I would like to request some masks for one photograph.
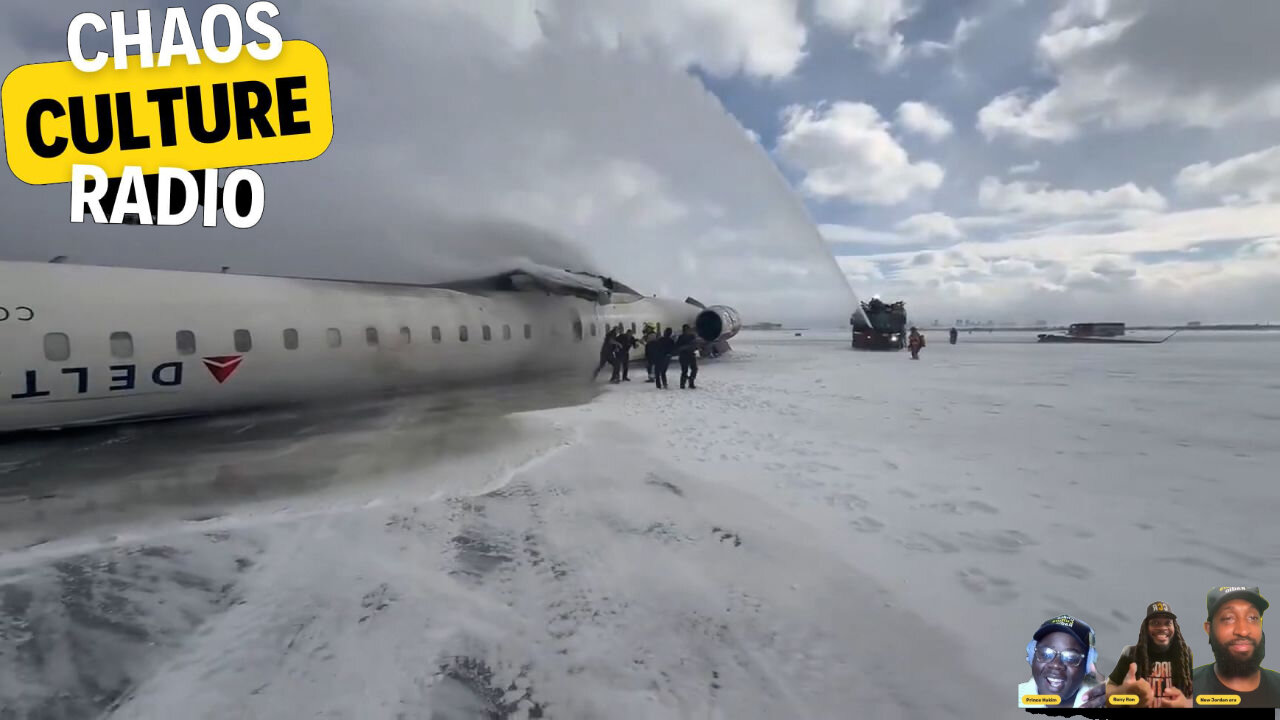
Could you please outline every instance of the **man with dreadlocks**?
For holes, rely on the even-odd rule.
[[[1139,707],[1192,707],[1192,654],[1182,634],[1175,615],[1166,603],[1156,601],[1148,606],[1137,644],[1125,647],[1107,682],[1107,695],[1137,695]]]

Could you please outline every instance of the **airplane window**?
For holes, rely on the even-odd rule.
[[[400,332],[401,338],[404,344],[408,345],[411,341],[411,332],[409,327],[401,327]]]
[[[583,324],[581,320],[575,320],[573,324],[573,332],[575,340],[580,341],[583,339]]]
[[[285,349],[290,350],[294,350],[298,348],[299,344],[298,333],[296,329],[288,328],[283,331],[283,341]]]
[[[594,322],[590,324],[590,334],[593,338],[597,336],[597,326]]]
[[[44,351],[46,359],[53,362],[57,362],[64,361],[69,359],[70,351],[69,339],[67,335],[62,333],[49,333],[44,336]]]
[[[249,331],[244,329],[238,329],[234,331],[234,343],[236,352],[247,352],[251,350],[252,344],[251,335]]]
[[[110,348],[112,357],[120,359],[127,359],[132,357],[134,352],[133,343],[130,333],[124,332],[115,332],[110,335]]]
[[[463,325],[459,327],[459,337],[460,341],[465,342],[468,340],[468,330],[467,326]]]
[[[524,339],[531,339],[532,335],[532,328],[530,324],[524,324]]]
[[[439,326],[433,326],[431,332],[433,342],[438,343],[442,341],[442,336],[441,331]]]
[[[487,341],[491,340],[491,331],[490,326],[486,324],[482,326],[482,330],[483,340]]]
[[[337,348],[341,346],[342,340],[340,330],[335,328],[329,328],[327,331],[327,343],[330,348]]]
[[[196,340],[193,332],[186,330],[176,332],[176,344],[178,353],[182,355],[189,355],[196,353]]]
[[[503,327],[503,340],[511,340],[511,330],[510,325],[504,324]]]
[[[366,341],[369,346],[377,346],[379,341],[377,329],[373,327],[367,327],[365,331]]]

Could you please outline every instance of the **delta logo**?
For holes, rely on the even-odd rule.
[[[230,356],[215,356],[202,358],[202,362],[209,371],[218,384],[223,384],[235,372],[242,362],[243,356],[237,355]]]

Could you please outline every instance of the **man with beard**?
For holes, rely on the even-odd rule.
[[[1107,682],[1107,695],[1137,695],[1139,707],[1192,707],[1192,654],[1182,635],[1174,614],[1166,603],[1154,602],[1148,606],[1137,645],[1125,646]]]
[[[1195,668],[1192,677],[1193,690],[1196,697],[1203,695],[1234,695],[1240,697],[1240,703],[1234,707],[1280,708],[1280,673],[1261,668],[1265,653],[1265,637],[1262,626],[1262,615],[1269,606],[1257,587],[1221,586],[1210,590],[1207,597],[1208,615],[1204,627],[1215,658],[1215,663]],[[1197,700],[1196,707],[1214,706]]]
[[[1062,615],[1046,621],[1039,627],[1026,647],[1027,659],[1032,671],[1032,679],[1018,685],[1019,707],[1043,707],[1044,705],[1023,703],[1027,695],[1056,695],[1061,702],[1047,707],[1081,708],[1086,707],[1101,707],[1106,698],[1106,685],[1099,683],[1087,689],[1083,687],[1086,679],[1095,680],[1096,644],[1094,631],[1086,623],[1068,615]]]

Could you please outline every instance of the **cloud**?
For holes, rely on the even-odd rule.
[[[906,151],[889,132],[889,126],[871,105],[841,101],[829,106],[790,106],[783,111],[784,128],[777,141],[775,151],[780,160],[804,173],[800,190],[818,199],[840,199],[850,203],[870,205],[893,205],[903,202],[915,194],[934,190],[943,182],[944,170],[933,162],[912,163]]]
[[[854,46],[870,53],[876,58],[882,69],[888,69],[900,64],[907,54],[903,35],[896,30],[897,25],[912,17],[919,9],[917,4],[906,0],[815,0],[814,13],[817,20],[852,37]]]
[[[1131,182],[1106,190],[1094,191],[1053,189],[1046,183],[1015,181],[1007,184],[994,177],[985,177],[979,186],[978,203],[983,209],[1022,215],[1057,217],[1076,217],[1101,214],[1113,214],[1131,211],[1162,211],[1168,206],[1165,198],[1154,189],[1140,189]]]
[[[566,0],[540,0],[538,11],[555,24],[559,33],[570,33],[579,38],[585,38],[609,50],[624,48],[645,52],[651,58],[673,63],[679,67],[696,65],[713,74],[725,76],[740,72],[759,77],[784,77],[790,75],[804,59],[807,30],[799,17],[796,0],[754,0],[748,3],[733,4],[710,0],[650,0],[643,2],[628,0],[593,0],[589,3]],[[499,3],[504,15],[510,14],[510,9]]]
[[[864,296],[873,289],[888,296],[909,298],[909,306],[921,316],[1003,318],[1024,322],[1045,319],[1055,322],[1076,322],[1090,315],[1117,317],[1128,322],[1238,321],[1243,322],[1280,321],[1280,264],[1280,203],[1149,214],[1122,230],[1097,232],[1066,232],[1056,226],[992,240],[965,241],[939,252],[895,250],[838,261],[857,292]],[[855,277],[849,268],[876,269]],[[1143,259],[1155,255],[1162,257],[1157,263]]]
[[[1037,97],[1022,89],[998,96],[979,112],[979,128],[989,139],[1002,135],[1031,140],[1061,142],[1078,137],[1086,124],[1107,129],[1128,129],[1160,124],[1184,127],[1220,128],[1236,122],[1280,117],[1280,76],[1275,75],[1275,28],[1280,27],[1280,3],[1207,3],[1200,0],[1068,0],[1053,14],[1038,44],[1039,57],[1057,81],[1053,88]]]
[[[833,224],[821,224],[818,230],[828,243],[853,243],[891,246],[896,245],[914,245],[919,243],[917,239],[897,233],[871,229],[853,225]]]
[[[959,239],[964,237],[964,233],[954,219],[942,213],[934,212],[915,215],[902,221],[896,225],[897,229],[916,238],[932,238]]]
[[[1052,116],[1050,100],[1055,97],[1056,90],[1052,91],[1035,102],[1021,89],[998,97],[980,110],[978,116],[978,128],[989,141],[1001,135],[1011,135],[1019,138],[1060,142],[1077,137],[1078,131],[1074,123]]]
[[[1031,163],[1013,166],[1009,168],[1008,172],[1012,175],[1032,174],[1039,170],[1041,166],[1040,160],[1036,160]]]
[[[1270,202],[1280,200],[1280,144],[1266,150],[1255,152],[1228,160],[1216,165],[1204,162],[1188,166],[1182,169],[1175,178],[1175,184],[1180,193],[1190,196],[1218,198],[1222,203],[1233,204]]]
[[[897,123],[904,129],[924,136],[936,142],[949,136],[954,129],[951,123],[939,109],[924,102],[909,101],[901,104],[897,111]]]
[[[258,167],[268,194],[261,224],[251,230],[77,225],[66,222],[67,186],[28,187],[8,173],[0,173],[0,214],[10,220],[0,240],[0,259],[43,259],[66,253],[74,262],[232,271],[408,282],[437,282],[510,269],[514,263],[533,261],[605,272],[645,292],[732,304],[749,317],[766,315],[800,320],[844,315],[851,300],[846,281],[805,209],[767,154],[693,75],[672,66],[670,58],[616,49],[581,28],[604,10],[554,2],[541,20],[523,3],[503,11],[459,0],[369,6],[336,0],[278,0],[282,34],[309,40],[326,53],[332,86],[335,138],[326,154],[312,161]],[[48,18],[49,38],[29,34],[33,23],[10,24],[11,8],[0,9],[0,39],[18,63],[58,60],[66,26],[62,9],[22,10]],[[649,17],[623,43],[693,43]],[[739,49],[740,66],[764,68],[755,52]],[[713,64],[718,41],[713,39],[699,52]],[[90,0],[83,10],[109,11],[107,0]]]
[[[981,18],[966,18],[959,19],[949,42],[925,41],[915,46],[916,51],[923,57],[930,57],[943,53],[956,53],[973,36],[976,30],[981,23]]]

